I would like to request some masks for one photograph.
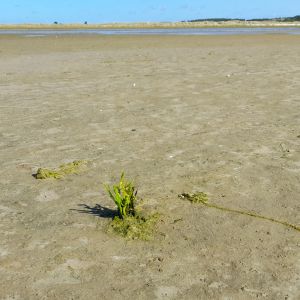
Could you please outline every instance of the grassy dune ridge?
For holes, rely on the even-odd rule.
[[[156,28],[205,28],[224,27],[224,28],[241,27],[300,27],[300,22],[289,22],[263,21],[247,21],[234,20],[230,21],[222,21],[216,22],[212,21],[190,22],[157,22],[149,23],[151,22],[139,23],[118,23],[96,24],[82,24],[78,23],[70,24],[0,24],[0,29],[62,29],[60,30],[69,29],[120,29],[143,28],[147,29]]]

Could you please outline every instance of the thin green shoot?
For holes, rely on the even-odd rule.
[[[135,205],[137,197],[137,191],[131,181],[127,181],[125,178],[124,171],[121,175],[119,183],[116,184],[111,186],[105,184],[104,187],[110,197],[114,202],[117,206],[119,216],[122,220],[128,216],[136,216]]]
[[[177,196],[179,197],[179,198],[188,200],[193,203],[198,203],[202,204],[207,207],[217,209],[222,211],[244,215],[252,217],[269,221],[286,226],[300,232],[300,227],[296,225],[289,223],[288,222],[275,219],[274,218],[261,215],[251,212],[234,209],[229,208],[210,203],[208,201],[208,197],[205,193],[201,192],[196,192],[198,193],[183,193]]]

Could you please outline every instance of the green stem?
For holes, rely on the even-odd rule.
[[[300,232],[300,227],[297,226],[284,221],[277,220],[273,218],[264,216],[249,212],[233,209],[232,209],[225,207],[219,206],[215,204],[211,204],[203,201],[201,201],[202,204],[208,207],[213,208],[220,210],[238,214],[245,215],[253,217],[270,221],[276,223],[280,224],[293,229]]]

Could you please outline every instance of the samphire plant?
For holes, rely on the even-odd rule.
[[[135,205],[137,197],[137,191],[131,181],[127,181],[125,178],[124,171],[121,175],[119,183],[114,185],[111,187],[108,185],[104,185],[105,189],[108,193],[110,197],[115,203],[117,205],[119,217],[122,219],[126,218],[128,216],[136,216]]]
[[[156,226],[156,224],[159,219],[159,214],[155,213],[151,215],[146,216],[141,212],[140,208],[136,210],[137,195],[137,191],[134,186],[132,182],[125,179],[124,173],[122,173],[119,182],[116,184],[111,186],[107,185],[104,185],[105,189],[111,198],[117,206],[119,216],[115,216],[109,224],[108,228],[108,232],[112,230],[114,232],[122,236],[127,239],[151,240]]]

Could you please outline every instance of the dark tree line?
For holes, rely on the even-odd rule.
[[[300,21],[300,15],[297,15],[293,17],[269,18],[260,18],[252,19],[228,18],[213,18],[201,19],[197,19],[185,21],[182,22],[203,22],[210,21],[215,22],[234,21],[270,21],[285,22],[289,22]]]

